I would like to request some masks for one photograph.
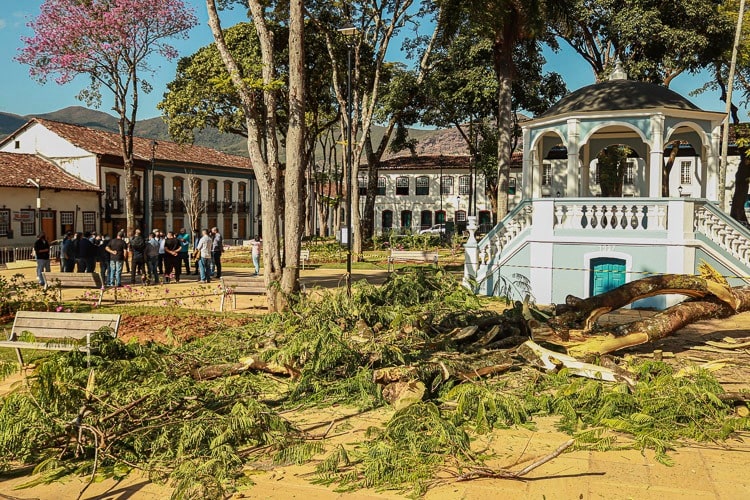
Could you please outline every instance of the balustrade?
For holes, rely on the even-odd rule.
[[[666,230],[667,208],[666,203],[642,202],[631,202],[623,200],[611,201],[579,201],[556,200],[554,210],[554,229],[612,230],[632,230],[641,231]]]
[[[709,239],[721,248],[729,253],[733,256],[746,264],[750,261],[750,240],[745,229],[727,215],[719,212],[717,208],[712,205],[706,204],[696,206],[694,221],[694,230],[705,235]]]

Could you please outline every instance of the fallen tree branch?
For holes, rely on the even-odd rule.
[[[505,469],[494,470],[483,468],[471,468],[470,471],[459,475],[456,480],[460,482],[468,481],[482,478],[497,479],[517,479],[522,477],[537,468],[552,460],[560,455],[567,449],[574,444],[574,440],[571,439],[561,445],[551,453],[530,464],[519,471],[513,471]]]

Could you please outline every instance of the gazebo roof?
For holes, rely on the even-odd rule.
[[[538,118],[543,118],[559,115],[580,113],[636,110],[655,108],[670,108],[684,110],[701,111],[697,106],[679,94],[664,86],[650,83],[621,79],[616,79],[590,85],[577,90],[561,99]]]

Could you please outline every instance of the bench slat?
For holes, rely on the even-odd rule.
[[[18,349],[52,350],[59,351],[71,351],[77,349],[88,353],[89,349],[86,345],[74,344],[61,344],[55,343],[33,342],[11,341],[0,341],[0,347],[4,347]]]
[[[56,317],[63,317],[72,321],[99,320],[113,321],[118,322],[121,316],[117,314],[106,314],[84,313],[62,312],[36,311],[17,311],[15,318],[30,318],[53,319]]]
[[[63,318],[52,317],[48,319],[34,318],[18,318],[14,324],[14,330],[19,327],[28,328],[53,328],[68,329],[72,331],[83,330],[95,331],[104,326],[113,326],[117,320],[98,319],[82,320],[75,320]]]

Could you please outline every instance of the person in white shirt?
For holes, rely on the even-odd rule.
[[[258,276],[260,268],[260,257],[262,241],[260,237],[250,240],[252,261],[254,266],[255,271],[254,276]]]
[[[209,235],[209,229],[202,229],[202,235],[196,246],[196,252],[198,252],[200,257],[198,264],[201,283],[205,283],[210,282],[210,268],[212,256],[212,239]]]

